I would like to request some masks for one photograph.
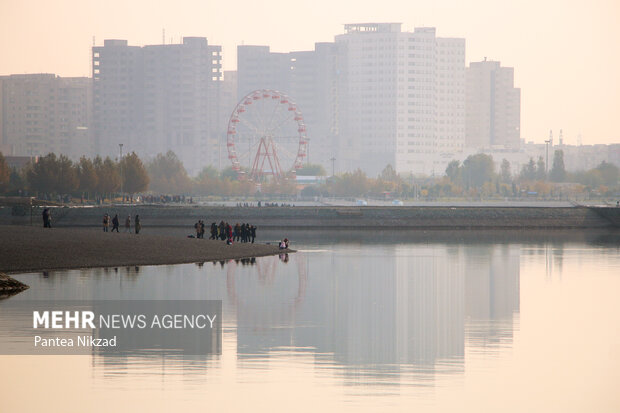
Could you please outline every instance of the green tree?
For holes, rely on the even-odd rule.
[[[97,172],[95,166],[92,160],[83,156],[82,156],[77,166],[78,185],[78,189],[83,193],[87,193],[87,199],[89,198],[89,194],[94,194],[97,190],[98,181]]]
[[[554,154],[553,165],[549,175],[550,180],[554,182],[564,182],[566,178],[566,173],[563,156],[563,150],[555,150]]]
[[[77,170],[70,159],[64,155],[60,155],[57,159],[58,172],[58,176],[56,184],[56,189],[59,193],[63,194],[67,194],[74,193],[78,188],[79,180],[78,182]]]
[[[603,161],[594,169],[599,172],[604,185],[615,187],[618,183],[619,174],[619,170],[617,166],[611,163]]]
[[[544,160],[542,156],[540,156],[536,164],[536,168],[535,179],[541,181],[545,180],[547,175],[546,170],[546,165]]]
[[[388,164],[383,170],[380,174],[378,178],[383,181],[386,182],[392,182],[397,183],[401,180],[399,176],[391,164]]]
[[[151,189],[159,193],[172,194],[181,194],[190,192],[192,183],[182,163],[174,152],[169,151],[165,154],[158,154],[152,161],[147,164],[147,170],[150,180],[150,185]]]
[[[512,178],[511,170],[511,166],[509,161],[505,159],[503,159],[501,164],[500,167],[500,174],[501,182],[507,184],[511,182]]]
[[[325,176],[326,172],[323,166],[318,164],[307,164],[302,167],[303,168],[297,169],[296,174],[299,176]]]
[[[18,169],[14,167],[11,171],[9,189],[11,193],[19,194],[23,190],[26,188],[26,181],[24,175],[24,171]]]
[[[474,155],[470,155],[463,163],[463,179],[468,187],[481,187],[484,183],[492,180],[494,176],[494,164],[491,156],[484,154],[478,154]]]
[[[456,184],[460,184],[462,181],[462,169],[458,160],[452,160],[448,165],[445,172],[447,177],[449,178],[452,183]]]
[[[528,163],[529,164],[524,165],[521,170],[520,177],[525,180],[535,180],[536,178],[536,164],[532,157],[530,159]]]
[[[9,187],[11,176],[11,172],[2,153],[0,151],[0,192],[6,192]]]
[[[37,192],[46,193],[58,192],[58,188],[57,184],[59,180],[60,169],[58,160],[55,154],[51,153],[41,157],[39,157],[37,161],[29,165],[26,175],[29,188]]]
[[[135,152],[133,152],[128,155],[124,156],[120,164],[122,172],[123,188],[124,191],[132,196],[136,193],[145,191],[148,189],[149,181],[149,176],[142,162]]]

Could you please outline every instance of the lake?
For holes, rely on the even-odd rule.
[[[456,411],[616,411],[620,410],[620,238],[618,232],[522,231],[357,231],[286,232],[298,253],[253,259],[212,263],[56,271],[14,275],[31,289],[0,302],[0,312],[9,300],[169,300],[223,300],[222,354],[180,358],[157,354],[142,355],[0,356],[2,412],[81,411],[265,411]],[[265,231],[262,239],[278,239],[283,234]]]

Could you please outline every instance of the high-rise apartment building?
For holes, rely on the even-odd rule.
[[[191,174],[198,173],[203,166],[217,164],[218,131],[222,129],[219,102],[220,85],[222,80],[221,61],[221,46],[208,45],[206,37],[184,37],[182,44],[152,45],[141,47],[129,46],[125,40],[106,40],[103,47],[93,47],[94,114],[97,149],[101,155],[116,155],[120,144],[124,144],[124,151],[134,151],[147,159],[170,150],[176,153]]]
[[[26,75],[0,76],[0,148],[5,155],[20,156],[34,156],[45,155],[52,152],[58,155],[63,154],[75,160],[84,155],[90,156],[93,150],[90,130],[91,116],[91,80],[85,77],[64,78],[51,74],[30,74]]]
[[[412,32],[402,32],[400,23],[345,24],[345,33],[336,37],[336,42],[341,48],[343,86],[340,92],[341,141],[340,148],[342,167],[348,170],[360,167],[372,176],[377,174],[390,163],[399,173],[430,174],[443,173],[446,165],[463,148],[465,133],[465,39],[437,38],[434,28],[417,28]]]
[[[514,69],[509,67],[501,67],[499,62],[485,60],[481,62],[472,62],[467,70],[467,123],[466,143],[467,147],[480,148],[501,147],[511,149],[518,149],[520,145],[520,89],[514,87]]]
[[[142,49],[137,46],[129,46],[126,40],[110,40],[104,40],[104,47],[92,47],[93,108],[93,129],[96,153],[103,156],[115,156],[119,154],[119,144],[124,144],[127,150],[136,150],[141,142],[143,126],[143,60]]]

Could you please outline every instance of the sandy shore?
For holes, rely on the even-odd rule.
[[[277,245],[236,243],[230,247],[223,242],[204,239],[195,239],[173,236],[144,234],[104,233],[101,229],[89,228],[59,228],[45,229],[41,227],[9,226],[0,226],[0,272],[10,273],[59,269],[117,266],[170,264],[211,261],[271,255],[279,253]]]

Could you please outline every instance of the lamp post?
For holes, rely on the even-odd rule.
[[[544,141],[546,145],[546,154],[545,169],[546,177],[545,175],[545,180],[547,179],[548,169],[548,160],[549,148],[549,144],[551,144],[552,146],[553,142],[552,131],[550,131],[550,133],[549,140],[546,140]]]
[[[123,175],[122,162],[123,152],[122,154],[123,144],[121,143],[119,143],[120,156],[119,161],[120,168],[121,186],[121,194],[122,202],[124,205],[124,201],[123,182]]]

